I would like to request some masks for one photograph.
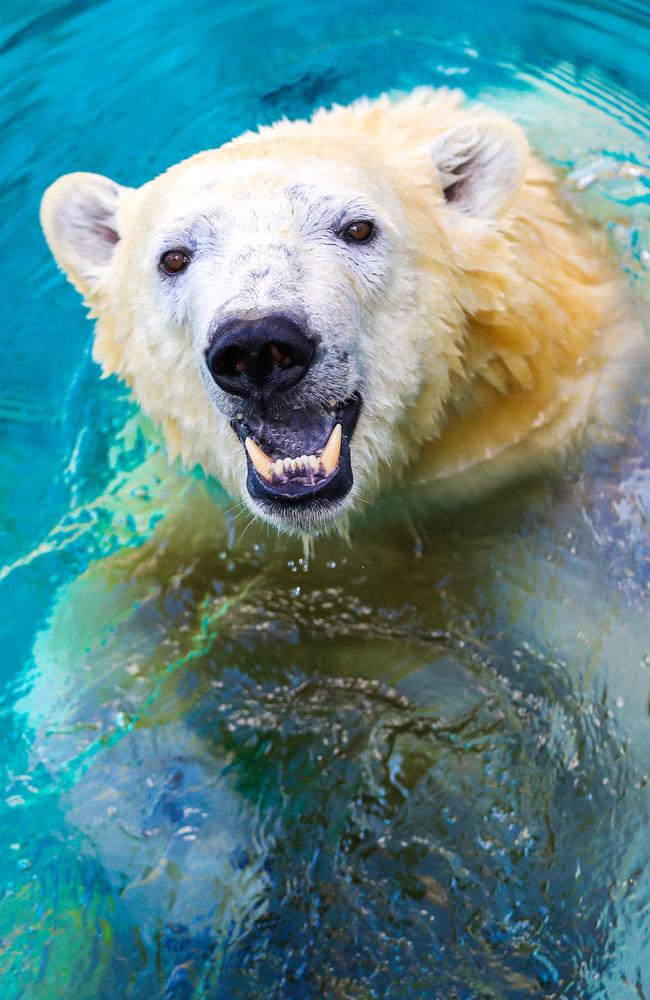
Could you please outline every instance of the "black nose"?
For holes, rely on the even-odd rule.
[[[216,330],[206,354],[206,361],[213,379],[222,390],[242,397],[271,395],[288,389],[304,378],[312,362],[316,347],[296,322],[282,315],[271,315],[251,320],[229,319]]]

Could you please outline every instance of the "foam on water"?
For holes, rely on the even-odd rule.
[[[115,381],[102,382],[90,358],[91,331],[73,291],[57,276],[37,226],[39,194],[60,172],[91,169],[137,185],[182,157],[282,115],[305,115],[320,104],[424,84],[458,86],[517,117],[538,149],[564,174],[567,197],[606,229],[642,312],[647,308],[650,259],[648,128],[650,29],[646,5],[629,0],[463,3],[289,3],[55,2],[27,6],[13,0],[0,20],[2,118],[3,362],[0,366],[0,569],[3,717],[0,732],[0,930],[3,998],[380,997],[625,999],[650,996],[650,799],[649,480],[647,382],[629,383],[625,409],[594,432],[582,460],[476,506],[416,522],[370,510],[351,537],[304,549],[263,535],[213,484],[168,468],[153,433]]]

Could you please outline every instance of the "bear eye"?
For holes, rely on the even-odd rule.
[[[341,234],[342,238],[349,242],[364,243],[368,242],[375,230],[373,223],[367,220],[354,220],[345,227]]]
[[[190,261],[189,255],[186,251],[178,249],[174,249],[165,252],[161,257],[159,263],[161,268],[168,274],[176,274],[184,270],[188,265]]]

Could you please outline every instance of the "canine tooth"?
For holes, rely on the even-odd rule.
[[[336,424],[323,451],[320,461],[327,475],[333,473],[338,464],[340,455],[342,439],[342,431],[341,424]]]
[[[258,473],[265,479],[270,480],[273,465],[272,461],[260,447],[249,436],[245,440],[245,447],[253,465]]]

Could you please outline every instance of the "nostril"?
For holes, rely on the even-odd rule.
[[[213,375],[239,375],[245,373],[249,367],[250,359],[249,353],[243,349],[237,346],[233,346],[218,353],[212,358],[210,367]]]
[[[272,362],[282,368],[286,368],[295,363],[290,350],[286,348],[286,345],[279,345],[275,343],[271,343],[268,348]]]

